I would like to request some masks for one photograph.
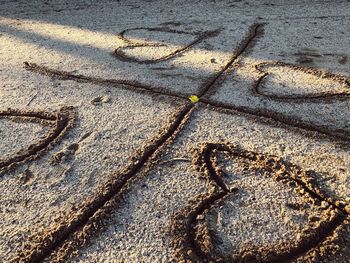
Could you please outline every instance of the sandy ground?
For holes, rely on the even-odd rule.
[[[136,1],[0,1],[0,262],[335,262],[350,262],[350,145],[350,1],[331,1]],[[189,95],[197,95],[199,102],[188,100]]]

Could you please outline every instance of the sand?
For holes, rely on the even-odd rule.
[[[60,1],[2,1],[0,7],[0,193],[0,262],[350,262],[349,216],[350,210],[350,52],[349,19],[350,5],[348,1],[211,1]],[[196,104],[187,98],[195,94],[200,100]]]

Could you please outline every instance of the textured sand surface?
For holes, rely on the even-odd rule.
[[[331,1],[282,0],[274,1],[84,1],[0,1],[0,262],[331,262],[350,262],[350,18],[350,2],[345,0]],[[195,94],[200,102],[194,103],[187,98]]]

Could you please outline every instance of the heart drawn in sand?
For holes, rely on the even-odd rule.
[[[298,100],[315,101],[327,99],[337,100],[350,98],[350,79],[344,76],[334,74],[318,69],[298,66],[281,62],[267,62],[256,65],[255,67],[262,75],[254,88],[255,93],[261,96],[279,100]]]
[[[206,143],[196,152],[194,162],[202,177],[206,177],[213,186],[211,191],[206,195],[198,196],[190,201],[190,205],[173,217],[173,233],[175,233],[175,250],[182,254],[182,259],[204,262],[279,262],[305,255],[330,236],[337,227],[342,224],[345,217],[341,211],[323,197],[321,192],[314,186],[310,172],[306,171],[277,157],[244,150],[234,145]]]
[[[218,34],[219,30],[200,32],[190,32],[171,29],[167,27],[156,27],[152,28],[144,27],[135,28],[127,29],[118,34],[118,37],[129,45],[118,47],[114,52],[114,56],[123,61],[134,62],[142,64],[150,64],[168,60],[186,51],[195,45],[207,38],[212,37]],[[131,36],[125,36],[133,34],[135,34]]]
[[[24,162],[32,160],[49,150],[52,146],[60,141],[64,135],[73,124],[74,120],[74,115],[72,109],[73,108],[65,107],[56,112],[51,112],[53,113],[38,111],[29,111],[8,109],[4,111],[0,111],[0,118],[7,122],[14,123],[15,121],[17,126],[23,123],[38,123],[49,128],[49,130],[44,138],[40,138],[36,141],[32,142],[28,142],[29,146],[9,155],[5,155],[5,157],[0,156],[0,175],[12,168]]]

